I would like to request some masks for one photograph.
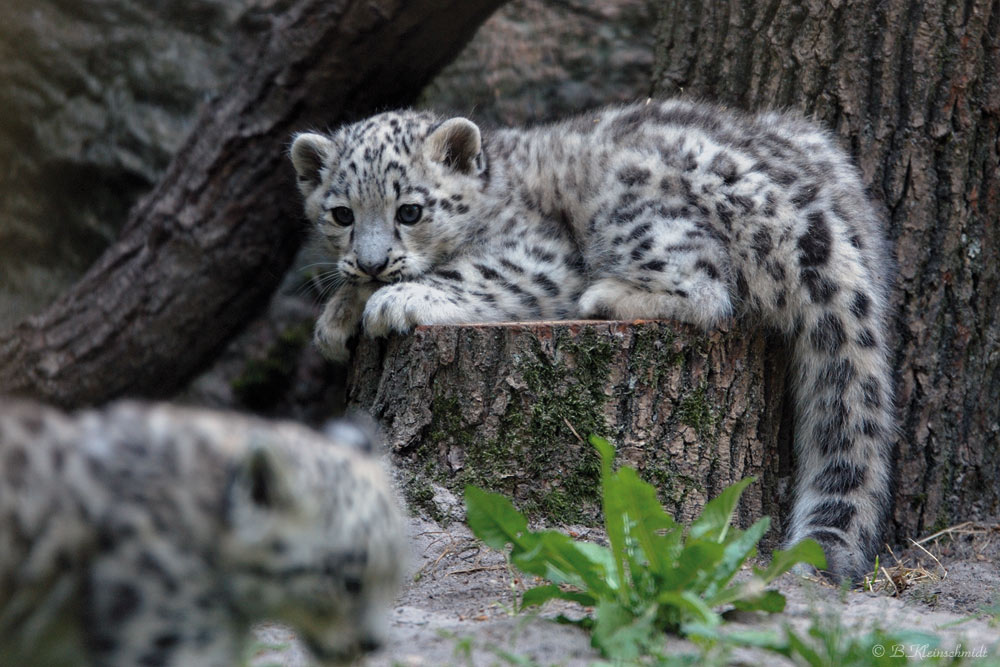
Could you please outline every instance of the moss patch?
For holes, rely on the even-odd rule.
[[[402,491],[408,507],[415,510],[421,510],[429,516],[440,523],[448,523],[433,500],[434,491],[426,477],[418,475],[409,479],[404,482]]]
[[[629,360],[631,368],[640,374],[649,374],[651,386],[658,386],[660,378],[667,368],[682,366],[686,360],[685,351],[674,349],[675,333],[669,326],[661,324],[646,324],[637,329]]]
[[[702,385],[685,395],[678,408],[678,415],[682,422],[694,428],[700,438],[707,439],[711,434],[715,421],[715,413],[707,396],[707,385]]]
[[[534,517],[544,517],[563,522],[593,523],[598,516],[599,460],[588,444],[580,442],[573,429],[583,438],[591,433],[614,437],[602,411],[609,397],[604,394],[615,350],[612,343],[586,328],[575,339],[566,327],[556,327],[551,355],[537,341],[515,366],[515,378],[526,388],[512,393],[494,438],[483,438],[463,419],[460,402],[444,379],[439,383],[432,407],[432,426],[417,455],[429,461],[422,474],[460,494],[467,483],[512,496],[521,510]],[[463,468],[448,480],[435,463],[446,466],[443,455],[453,447],[465,453]],[[426,500],[426,493],[415,493],[414,501]]]

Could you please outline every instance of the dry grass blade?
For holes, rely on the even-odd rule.
[[[947,536],[964,535],[986,533],[990,531],[993,527],[989,527],[972,521],[966,521],[941,530],[919,540],[914,542],[915,545],[921,545],[927,542],[936,540],[942,537]]]
[[[948,573],[947,570],[936,556],[924,547],[919,543],[911,539],[909,540],[914,546],[918,548],[930,557],[937,564],[940,569],[942,574],[940,575],[942,579],[946,577]]]
[[[470,574],[485,571],[501,571],[506,570],[505,564],[500,564],[476,566],[464,569],[459,569],[448,571],[444,576],[449,576],[465,574]]]
[[[866,576],[863,586],[865,590],[873,592],[885,592],[897,597],[903,592],[915,584],[925,581],[936,581],[944,578],[924,568],[921,564],[910,565],[906,562],[905,557],[901,560],[887,544],[886,549],[896,563],[890,566],[880,566],[872,576]],[[935,562],[940,563],[938,559],[934,558]]]
[[[898,596],[906,586],[901,587],[897,585],[896,580],[898,576],[901,580],[905,580],[896,573],[891,575],[883,565],[880,570],[886,580],[893,588],[893,596]]]
[[[423,549],[426,554],[434,546],[447,539],[448,543],[434,561],[425,563],[414,576],[419,578],[437,571],[442,561],[448,558],[455,558],[464,559],[463,555],[471,551],[476,552],[475,563],[481,558],[482,552],[481,545],[475,540],[464,538],[457,538],[446,533],[442,533],[445,537],[435,539]],[[424,535],[437,533],[438,531],[423,533]]]
[[[971,539],[977,552],[985,551],[1000,534],[1000,524],[986,524],[973,521],[965,521],[940,530],[918,540],[908,539],[909,543],[933,562],[935,571],[929,570],[921,563],[922,557],[917,553],[911,552],[911,560],[917,560],[916,564],[910,564],[905,557],[901,560],[887,544],[886,548],[896,563],[891,566],[880,567],[870,575],[866,576],[863,585],[864,590],[875,592],[887,592],[895,597],[918,582],[942,580],[948,576],[948,571],[940,557],[927,547],[945,538],[956,540],[960,538]],[[979,560],[985,560],[984,556],[978,556]]]

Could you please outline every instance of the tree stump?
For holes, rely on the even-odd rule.
[[[787,362],[780,343],[766,334],[724,329],[707,334],[684,324],[662,321],[569,321],[418,327],[412,335],[360,340],[348,374],[348,404],[369,412],[383,425],[389,449],[403,472],[408,500],[433,510],[432,498],[441,486],[459,494],[467,483],[504,493],[528,514],[567,523],[593,523],[599,518],[598,457],[586,440],[589,433],[604,436],[617,445],[618,463],[636,467],[643,478],[656,486],[667,509],[679,520],[688,521],[700,511],[705,502],[731,483],[753,474],[759,481],[746,492],[737,517],[742,525],[766,513],[777,522],[782,516],[783,482],[791,468],[789,423],[782,420]]]

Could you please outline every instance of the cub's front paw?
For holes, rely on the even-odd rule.
[[[313,339],[316,346],[325,358],[336,363],[345,363],[349,358],[350,354],[347,344],[353,332],[353,328],[347,329],[332,327],[320,320],[315,326]]]
[[[430,324],[449,324],[470,321],[465,310],[455,303],[457,299],[437,289],[416,283],[400,283],[379,289],[367,302],[362,318],[363,328],[368,335],[374,337],[385,336],[392,332],[405,333],[419,325]]]
[[[347,361],[349,357],[348,342],[357,330],[361,317],[362,308],[373,291],[369,289],[344,286],[331,297],[317,321],[314,332],[314,342],[323,356],[332,361],[342,363]]]

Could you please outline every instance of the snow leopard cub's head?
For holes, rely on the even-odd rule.
[[[306,216],[315,223],[337,262],[337,270],[348,282],[393,282],[412,279],[431,270],[449,257],[468,236],[469,227],[482,215],[472,205],[483,188],[486,163],[479,127],[465,118],[452,118],[443,122],[428,113],[405,111],[383,113],[327,134],[305,133],[296,135],[290,153],[298,178],[298,186],[304,197]]]
[[[222,502],[224,522],[213,553],[224,580],[227,603],[242,619],[279,621],[291,626],[318,660],[327,666],[351,663],[361,654],[375,649],[386,640],[389,614],[402,576],[407,550],[403,519],[390,484],[377,460],[371,456],[375,435],[361,424],[341,421],[328,430],[329,440],[291,424],[273,424],[267,432],[248,432],[246,451],[237,454],[230,468]]]

